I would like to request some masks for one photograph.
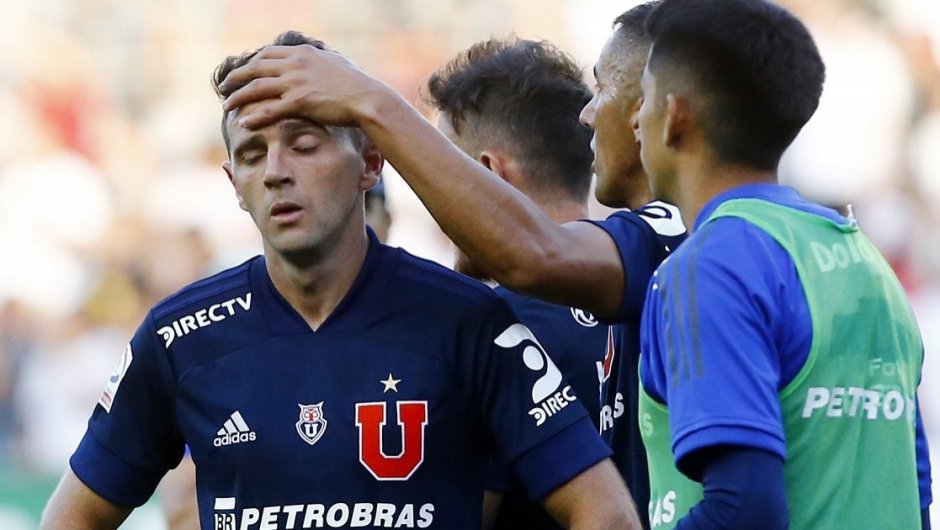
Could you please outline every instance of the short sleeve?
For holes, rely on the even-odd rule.
[[[135,507],[147,501],[167,470],[177,465],[184,451],[184,443],[175,423],[173,389],[175,384],[165,351],[152,339],[157,335],[149,315],[122,354],[89,421],[88,428],[78,448],[70,460],[71,467],[80,480],[95,492],[117,505]]]
[[[618,250],[624,271],[625,287],[620,307],[613,317],[605,319],[605,323],[617,323],[639,320],[643,306],[648,283],[659,264],[686,238],[685,229],[678,211],[674,206],[665,203],[655,202],[635,212],[623,211],[614,213],[602,221],[588,221],[602,229],[612,238]]]
[[[503,300],[494,299],[493,305],[477,328],[473,354],[462,357],[461,370],[469,372],[470,387],[464,386],[464,390],[474,397],[489,433],[499,460],[512,469],[531,497],[539,498],[611,454],[600,438],[572,388],[533,333],[516,319]]]
[[[685,471],[682,460],[697,449],[724,444],[737,445],[761,449],[785,458],[785,441],[778,392],[781,387],[781,361],[775,340],[784,316],[783,309],[800,302],[781,299],[803,291],[786,288],[783,282],[796,280],[795,268],[786,252],[767,234],[739,219],[721,219],[706,225],[660,268],[650,285],[645,316],[642,324],[643,350],[641,373],[644,389],[668,404],[673,448],[678,467]]]

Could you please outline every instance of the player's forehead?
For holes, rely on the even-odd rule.
[[[640,72],[641,62],[645,62],[645,54],[619,32],[614,32],[605,44],[600,53],[594,67],[594,76],[600,81],[613,78],[631,72]]]
[[[255,140],[301,134],[312,134],[325,137],[332,136],[331,131],[321,124],[308,120],[297,118],[288,118],[277,121],[269,125],[256,129],[248,129],[238,122],[240,116],[237,108],[226,116],[226,127],[233,146],[250,138]]]

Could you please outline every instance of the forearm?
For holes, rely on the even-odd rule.
[[[559,303],[585,308],[600,314],[611,314],[619,305],[623,281],[623,271],[614,245],[610,241],[607,253],[587,252],[579,246],[586,244],[577,227],[557,224],[529,198],[458,149],[401,97],[390,91],[371,93],[359,120],[360,125],[423,202],[443,230],[466,255],[499,283],[513,290],[538,296]],[[609,296],[596,293],[617,293]]]
[[[43,513],[40,530],[57,530],[65,528],[76,530],[110,530],[118,528],[130,513],[132,509],[117,506],[99,496],[78,479],[70,468],[65,474],[50,499]]]
[[[702,530],[742,528],[788,528],[789,520],[784,481],[784,464],[780,457],[761,450],[738,447],[729,447],[724,449],[707,451],[695,465],[702,470],[703,498],[676,526],[676,530]]]

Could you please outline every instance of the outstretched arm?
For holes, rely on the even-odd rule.
[[[117,506],[98,495],[79,480],[72,470],[68,468],[45,508],[39,530],[56,530],[66,528],[74,530],[110,530],[118,528],[131,512],[131,508]]]
[[[247,127],[261,127],[288,116],[306,118],[323,124],[361,127],[417,194],[446,234],[476,263],[505,287],[562,304],[583,308],[602,316],[612,316],[620,305],[626,280],[623,265],[613,240],[601,228],[585,223],[557,224],[524,195],[458,149],[391,88],[368,75],[339,54],[306,46],[268,47],[245,66],[232,72],[221,89],[230,94],[224,104],[227,110],[236,111]]]

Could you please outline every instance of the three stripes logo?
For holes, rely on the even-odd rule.
[[[256,433],[249,428],[239,411],[236,410],[218,431],[216,436],[213,441],[214,447],[219,447],[254,441],[256,440]]]

